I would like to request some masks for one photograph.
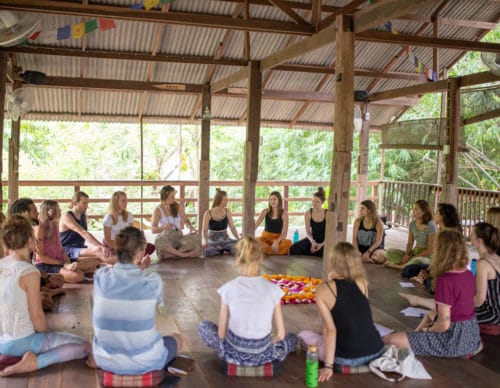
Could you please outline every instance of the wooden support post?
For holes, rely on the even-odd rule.
[[[199,173],[198,216],[198,230],[201,231],[204,213],[208,210],[209,202],[209,191],[210,169],[210,146],[211,104],[210,83],[205,83],[202,88],[202,104],[201,109],[202,109],[201,132],[201,149]]]
[[[0,108],[1,106],[0,113],[0,177],[2,176],[3,170],[3,145],[4,123],[4,108],[5,104],[6,84],[5,75],[7,72],[7,60],[8,58],[6,54],[2,53],[0,56]],[[4,212],[3,211],[3,188],[2,181],[0,178],[0,211]],[[6,214],[6,212],[3,213]]]
[[[327,258],[331,249],[337,242],[345,240],[347,229],[351,178],[350,180],[353,142],[354,94],[354,34],[352,30],[352,20],[350,16],[338,15],[336,21],[337,25],[336,44],[336,72],[335,95],[335,122],[334,147],[329,199],[328,205],[326,231],[326,244],[323,262],[323,277],[328,276],[329,266]]]
[[[356,207],[355,214],[357,215],[359,204],[367,198],[368,180],[368,157],[369,135],[369,118],[369,104],[364,104],[361,106],[362,118],[362,127],[359,134],[359,151],[357,171],[357,177],[358,183],[356,199]]]
[[[246,236],[254,236],[255,232],[255,223],[254,219],[255,213],[255,191],[258,172],[258,161],[260,141],[261,104],[262,90],[262,74],[260,70],[260,62],[256,61],[250,61],[249,68],[247,115],[247,122],[245,152],[244,181],[243,196],[243,234]]]
[[[8,194],[9,206],[15,201],[19,198],[19,190],[18,186],[19,180],[19,155],[20,133],[20,127],[21,119],[16,121],[12,120],[11,137],[9,140],[9,159],[8,182]]]
[[[460,84],[459,79],[451,79],[449,83],[449,95],[448,118],[449,122],[448,127],[448,137],[449,151],[446,158],[446,202],[457,206],[458,198],[457,181],[458,183],[458,152],[461,120],[460,119],[461,112],[460,109]]]
[[[436,184],[441,186],[442,182],[442,175],[443,155],[443,151],[438,149],[437,154],[437,167]],[[447,113],[447,104],[448,94],[446,90],[441,93],[441,104],[440,117],[442,118],[446,117]],[[446,130],[447,126],[444,120],[441,120],[440,132],[440,136],[444,136],[446,134]],[[434,208],[437,209],[437,206],[440,201],[440,197],[441,189],[435,193],[435,197]],[[447,80],[447,72],[446,67],[443,71],[443,78]],[[444,139],[440,139],[440,144],[444,143]]]

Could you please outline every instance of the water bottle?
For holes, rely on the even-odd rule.
[[[293,236],[293,242],[294,244],[298,242],[299,240],[299,231],[296,229]]]
[[[476,275],[476,267],[477,259],[472,259],[471,262],[470,269],[474,276]]]
[[[313,388],[318,386],[318,367],[319,363],[318,360],[317,345],[309,345],[306,356],[306,386]]]

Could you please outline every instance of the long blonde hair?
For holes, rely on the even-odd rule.
[[[218,188],[216,188],[216,190],[214,198],[212,205],[212,208],[217,207],[222,201],[224,197],[227,197],[227,192]]]
[[[361,256],[357,249],[349,242],[339,242],[333,247],[328,256],[330,267],[335,273],[339,277],[352,281],[362,281],[368,283],[367,280],[365,271],[362,263]]]
[[[120,215],[120,211],[118,205],[119,200],[120,196],[124,196],[127,197],[126,193],[122,191],[117,191],[112,194],[109,205],[109,212],[111,216],[113,224],[114,225],[118,224],[118,218]],[[129,218],[129,213],[125,210],[124,209],[122,216],[123,220],[125,221]]]
[[[433,286],[438,277],[448,271],[465,268],[468,262],[468,252],[463,235],[455,229],[447,229],[445,228],[437,234],[435,249],[435,255],[429,267],[430,273],[433,278]]]
[[[249,266],[258,264],[262,256],[262,250],[261,245],[254,237],[248,236],[241,239],[236,245],[235,250],[236,264],[239,266]]]
[[[175,188],[171,185],[167,185],[162,187],[160,191],[160,199],[162,203],[166,203],[165,202],[168,198],[172,192],[176,192]],[[180,207],[179,202],[175,201],[171,203],[170,202],[169,207],[170,213],[172,217],[177,217],[179,210]]]

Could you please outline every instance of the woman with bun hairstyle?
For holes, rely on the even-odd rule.
[[[382,264],[386,261],[384,249],[384,225],[378,215],[375,203],[371,200],[365,200],[361,202],[359,210],[359,216],[355,221],[353,227],[353,244],[357,249],[361,255],[362,261],[368,263]]]
[[[20,215],[10,215],[3,226],[2,235],[3,243],[10,253],[0,260],[0,354],[8,356],[22,357],[20,361],[0,371],[0,377],[29,372],[44,368],[50,365],[87,357],[90,351],[90,343],[83,338],[60,332],[49,332],[48,327],[42,307],[40,292],[40,271],[30,263],[30,255],[34,248],[34,237],[32,227],[28,219]]]
[[[234,247],[239,239],[239,235],[232,218],[231,212],[227,207],[228,200],[227,193],[217,187],[211,209],[206,211],[203,218],[202,233],[202,238],[203,256],[206,257],[225,254],[223,253],[233,253]],[[236,240],[230,238],[227,231],[228,226]]]
[[[236,247],[236,264],[240,269],[241,275],[230,281],[217,290],[221,297],[221,305],[218,326],[211,321],[202,321],[199,326],[199,336],[205,344],[216,351],[219,357],[226,362],[246,366],[259,366],[275,360],[283,361],[289,353],[295,350],[297,345],[297,337],[293,334],[285,332],[285,326],[280,302],[284,292],[278,286],[260,276],[260,267],[263,257],[261,247],[258,241],[252,237],[246,237],[239,241]],[[274,321],[275,333],[271,333]]]
[[[265,218],[265,225],[264,230],[258,240],[261,243],[263,252],[270,255],[284,255],[289,254],[290,248],[292,245],[292,241],[286,238],[288,231],[288,224],[289,220],[287,211],[283,207],[283,200],[281,195],[278,191],[274,191],[269,195],[268,208],[262,210],[255,224],[255,228],[257,228]]]
[[[94,329],[93,348],[93,360],[98,367],[116,374],[129,375],[139,375],[155,370],[161,370],[174,359],[182,344],[180,335],[161,336],[155,326],[155,316],[157,305],[163,306],[163,284],[160,276],[156,273],[142,270],[140,266],[146,247],[146,240],[143,232],[134,227],[126,227],[117,234],[116,242],[118,262],[114,266],[99,269],[94,275],[94,303],[92,320]]]
[[[292,245],[290,249],[290,255],[304,255],[322,257],[325,242],[326,216],[326,209],[322,208],[326,198],[323,187],[318,187],[317,191],[313,194],[312,201],[312,207],[304,214],[306,238],[299,241]]]

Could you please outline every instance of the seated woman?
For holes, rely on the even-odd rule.
[[[462,229],[459,216],[455,206],[445,203],[439,203],[434,215],[435,222],[438,230],[442,230],[445,228],[449,228],[454,229],[462,233]],[[420,283],[424,283],[430,287],[430,277],[428,269],[431,259],[430,257],[427,261],[427,258],[421,257],[414,259],[407,263],[402,270],[401,275],[406,278],[409,278]]]
[[[299,332],[299,337],[308,345],[318,343],[318,355],[320,360],[324,361],[324,366],[319,372],[319,381],[327,381],[332,377],[334,364],[354,367],[363,365],[378,357],[383,351],[383,342],[373,323],[371,310],[368,298],[368,283],[362,263],[361,256],[356,248],[348,242],[339,242],[334,248],[327,259],[331,270],[327,281],[316,288],[316,302],[323,325],[323,336],[309,331]]]
[[[412,264],[418,264],[421,259],[424,263],[429,264],[431,255],[433,251],[434,239],[436,232],[436,226],[432,220],[433,216],[428,202],[424,200],[417,200],[413,206],[413,214],[414,220],[410,221],[408,239],[405,251],[397,249],[390,249],[386,251],[386,260],[385,265],[391,268],[402,269],[409,261],[413,259]],[[412,247],[416,241],[416,247]]]
[[[199,326],[199,336],[205,344],[216,351],[219,358],[229,363],[247,366],[259,366],[275,360],[283,361],[289,353],[295,350],[297,345],[297,337],[293,334],[285,332],[285,326],[281,308],[281,299],[283,292],[278,286],[264,279],[259,274],[263,257],[259,242],[252,237],[245,237],[236,245],[236,264],[241,268],[241,275],[222,286],[218,291],[221,296],[221,306],[218,326],[209,321],[202,321]],[[272,334],[273,320],[276,332]]]
[[[44,368],[50,365],[76,359],[83,359],[89,354],[90,344],[87,340],[70,334],[57,332],[49,332],[42,308],[40,296],[40,272],[36,267],[29,263],[29,258],[34,246],[34,239],[32,226],[25,217],[18,215],[10,215],[4,225],[2,232],[2,239],[5,246],[9,251],[9,255],[0,260],[0,306],[0,355],[23,357],[19,362],[0,371],[0,377],[29,372]]]
[[[416,355],[443,357],[461,357],[476,353],[480,348],[480,342],[479,327],[474,313],[475,282],[474,275],[467,269],[468,257],[467,248],[462,234],[456,230],[446,229],[439,232],[436,241],[435,255],[430,267],[431,274],[435,279],[435,309],[425,316],[414,332],[397,332],[384,337],[384,343],[393,344],[399,349],[404,348],[411,348]]]
[[[265,228],[261,235],[257,240],[261,243],[263,252],[272,255],[284,255],[289,254],[290,248],[292,244],[292,240],[286,239],[288,231],[288,213],[283,208],[283,201],[280,193],[274,190],[269,196],[269,205],[267,209],[262,210],[255,224],[256,229],[265,218]]]
[[[383,222],[381,220],[378,215],[375,203],[370,200],[365,200],[361,202],[359,213],[359,217],[355,221],[353,227],[353,244],[360,253],[363,262],[381,264],[386,261],[384,249],[384,239],[385,235]]]
[[[322,257],[325,241],[326,215],[326,210],[322,206],[325,200],[325,192],[322,187],[318,187],[318,191],[313,194],[312,203],[312,208],[304,213],[306,238],[302,239],[291,246],[290,251],[290,255],[304,255]]]
[[[232,218],[231,212],[227,207],[228,200],[227,193],[217,187],[211,209],[205,212],[203,219],[202,231],[203,241],[203,256],[206,257],[210,256],[221,255],[226,252],[232,254],[239,235]],[[236,240],[230,239],[227,230],[228,226]]]
[[[83,280],[85,273],[94,273],[97,267],[98,261],[71,262],[62,245],[58,228],[61,211],[57,202],[52,200],[45,200],[40,207],[39,224],[36,230],[37,248],[35,265],[40,270],[50,274],[55,273],[60,273],[63,277],[65,282],[73,283],[77,283]]]
[[[478,323],[483,324],[487,324],[500,325],[500,257],[498,251],[500,248],[500,235],[498,229],[487,223],[480,222],[474,225],[471,235],[471,239],[472,245],[476,247],[479,253],[480,257],[476,265],[476,275],[475,279],[476,289],[474,300],[475,312]],[[431,298],[425,298],[405,293],[399,294],[409,301],[412,305],[416,306],[420,305],[432,309],[435,301]]]
[[[115,239],[117,234],[123,229],[128,226],[132,226],[134,219],[133,214],[126,210],[128,201],[126,193],[122,191],[117,191],[112,194],[109,205],[109,212],[104,218],[103,223],[104,239],[104,243],[109,247],[116,251],[116,243]]]
[[[159,259],[187,257],[199,257],[201,254],[201,239],[199,234],[195,230],[190,220],[185,214],[184,208],[175,198],[176,191],[172,186],[168,185],[161,188],[160,194],[161,204],[154,211],[152,217],[151,229],[154,234],[159,234],[156,238],[155,245]],[[182,230],[185,224],[189,226],[191,234],[183,235]]]
[[[137,375],[162,369],[175,358],[177,352],[182,346],[182,338],[178,335],[162,337],[157,331],[155,325],[155,314],[157,305],[163,306],[163,282],[157,273],[143,271],[139,266],[144,254],[147,243],[143,232],[134,227],[126,227],[116,235],[116,242],[118,263],[113,266],[99,269],[94,275],[94,292],[93,323],[94,330],[93,347],[93,360],[98,367],[116,374],[129,375]]]

